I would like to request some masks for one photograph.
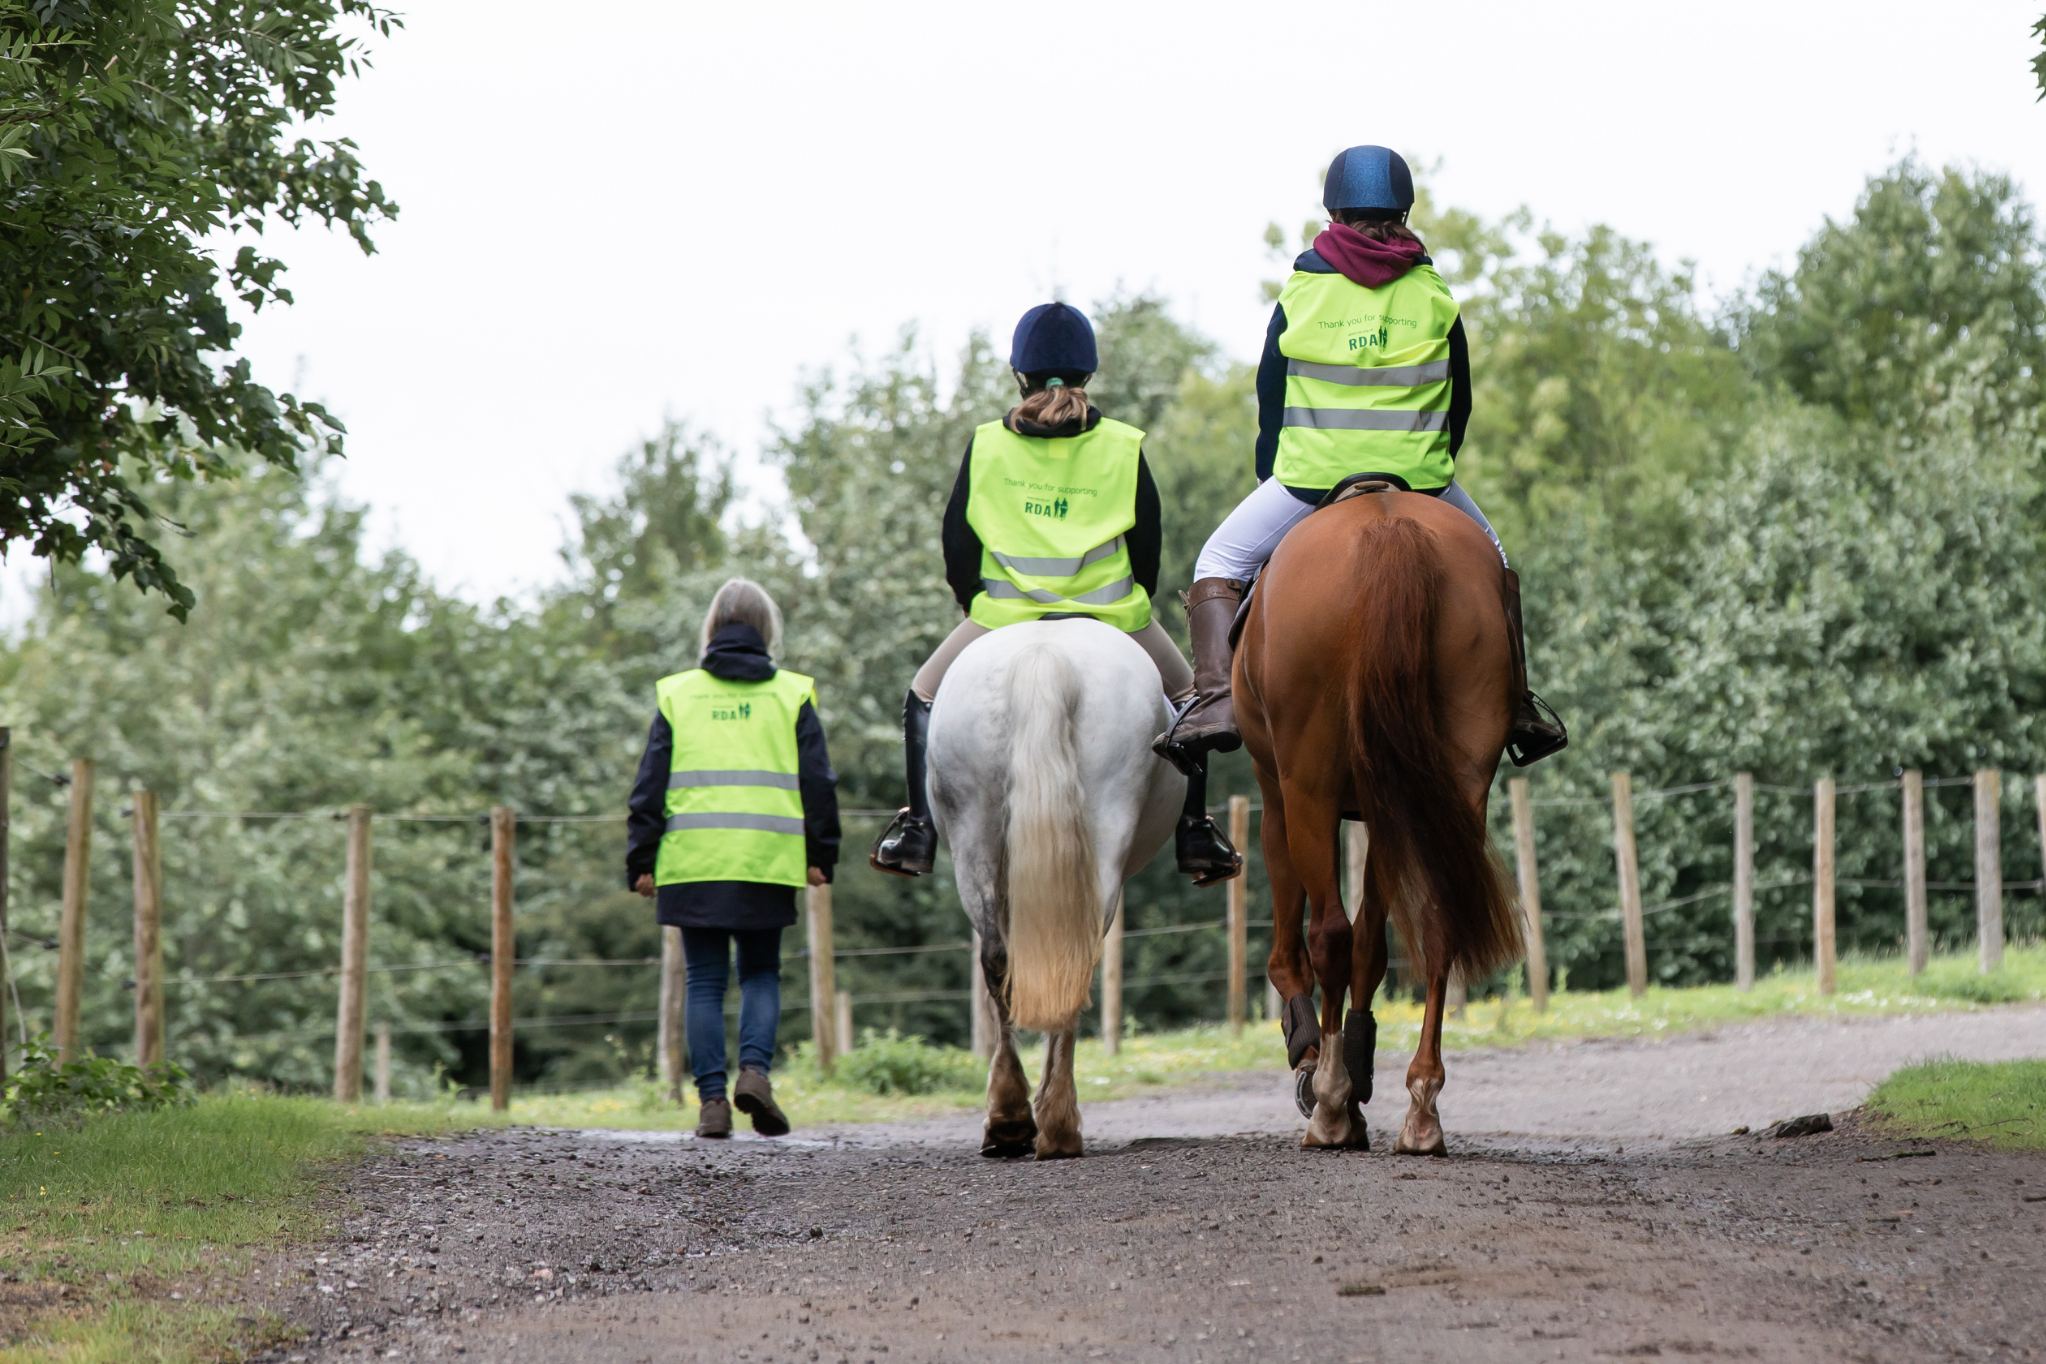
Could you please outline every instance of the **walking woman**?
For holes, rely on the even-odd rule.
[[[937,842],[926,789],[925,745],[931,707],[948,667],[972,641],[1003,625],[1042,619],[1092,617],[1121,629],[1152,659],[1175,714],[1194,697],[1194,675],[1177,647],[1152,615],[1162,544],[1160,498],[1142,453],[1143,431],[1101,415],[1084,390],[1099,365],[1095,336],[1086,315],[1061,302],[1027,311],[1014,332],[1010,361],[1022,399],[1003,419],[978,427],[967,447],[943,521],[942,538],[946,578],[966,615],[915,676],[903,712],[909,803],[878,840],[869,861],[877,870],[910,877],[931,872]],[[1243,860],[1206,812],[1206,760],[1174,760],[1188,776],[1186,798],[1175,836],[1178,868],[1204,886],[1238,875]]]
[[[733,1106],[748,1115],[761,1135],[783,1136],[790,1124],[774,1099],[769,1078],[780,1014],[780,936],[796,919],[796,889],[831,881],[840,839],[835,783],[811,678],[775,667],[782,626],[780,611],[764,588],[736,577],[720,587],[704,620],[699,667],[659,680],[654,718],[629,803],[627,881],[640,895],[655,899],[657,923],[681,929],[687,970],[685,1032],[700,1103],[699,1137],[730,1137]],[[735,946],[741,995],[738,1078],[728,1091],[724,1003]]]
[[[1453,474],[1472,406],[1468,347],[1458,307],[1406,219],[1415,197],[1410,171],[1403,158],[1383,146],[1363,145],[1338,153],[1324,180],[1324,202],[1331,224],[1297,260],[1272,315],[1256,382],[1259,410],[1256,469],[1260,485],[1219,526],[1198,557],[1187,609],[1199,699],[1153,747],[1178,765],[1240,747],[1231,694],[1232,624],[1246,591],[1285,534],[1341,482],[1362,474],[1441,499],[1471,517],[1499,547],[1497,534]],[[1516,711],[1506,750],[1516,765],[1523,766],[1565,748],[1568,736],[1559,718],[1527,686],[1518,574],[1505,571]]]

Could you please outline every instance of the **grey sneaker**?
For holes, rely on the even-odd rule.
[[[716,1098],[703,1101],[696,1133],[699,1138],[716,1139],[726,1139],[732,1135],[732,1104],[726,1098]]]
[[[742,1068],[734,1088],[734,1103],[737,1108],[751,1117],[755,1131],[761,1135],[773,1137],[785,1135],[790,1131],[790,1124],[786,1116],[774,1101],[768,1076],[756,1070]]]

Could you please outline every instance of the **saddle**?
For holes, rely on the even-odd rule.
[[[1406,479],[1394,474],[1367,472],[1345,476],[1316,503],[1315,512],[1357,497],[1390,491],[1413,492]],[[1261,569],[1250,581],[1230,627],[1228,640],[1232,653],[1238,644],[1262,573]]]

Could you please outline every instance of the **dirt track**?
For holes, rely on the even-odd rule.
[[[1043,1165],[980,1160],[972,1121],[796,1134],[801,1141],[701,1144],[662,1134],[512,1132],[409,1144],[353,1180],[344,1243],[281,1260],[252,1288],[312,1333],[278,1358],[361,1359],[872,1361],[1048,1359],[1519,1360],[1692,1355],[1784,1360],[2038,1357],[2046,1338],[2046,1199],[2046,1159],[1933,1142],[1934,1156],[1891,1159],[1903,1146],[1856,1129],[1789,1141],[1707,1134],[1798,1113],[1846,1109],[1897,1062],[1929,1054],[2046,1055],[2046,1009],[2019,1009],[1918,1019],[1780,1023],[1700,1038],[1452,1056],[1442,1107],[1454,1154],[1447,1160],[1301,1152],[1280,1076],[1232,1077],[1177,1095],[1088,1106],[1089,1159]],[[1400,1101],[1395,1057],[1368,1112],[1375,1135],[1390,1129]]]

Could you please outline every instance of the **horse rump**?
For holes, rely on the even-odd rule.
[[[1064,1030],[1088,1003],[1102,935],[1101,905],[1093,840],[1088,824],[1076,734],[1081,684],[1066,656],[1047,643],[1023,647],[1012,660],[1007,686],[1012,731],[1005,850],[1004,938],[1008,956],[1007,1001],[1011,1020],[1021,1026],[1042,1031]]]
[[[1481,977],[1520,954],[1520,926],[1509,902],[1481,810],[1468,799],[1458,780],[1459,756],[1451,739],[1435,682],[1434,649],[1440,602],[1448,578],[1434,533],[1414,519],[1394,515],[1367,523],[1361,530],[1359,581],[1372,585],[1360,598],[1348,644],[1351,763],[1359,812],[1370,833],[1367,894],[1385,903],[1404,940],[1422,961],[1462,970],[1466,979]]]

